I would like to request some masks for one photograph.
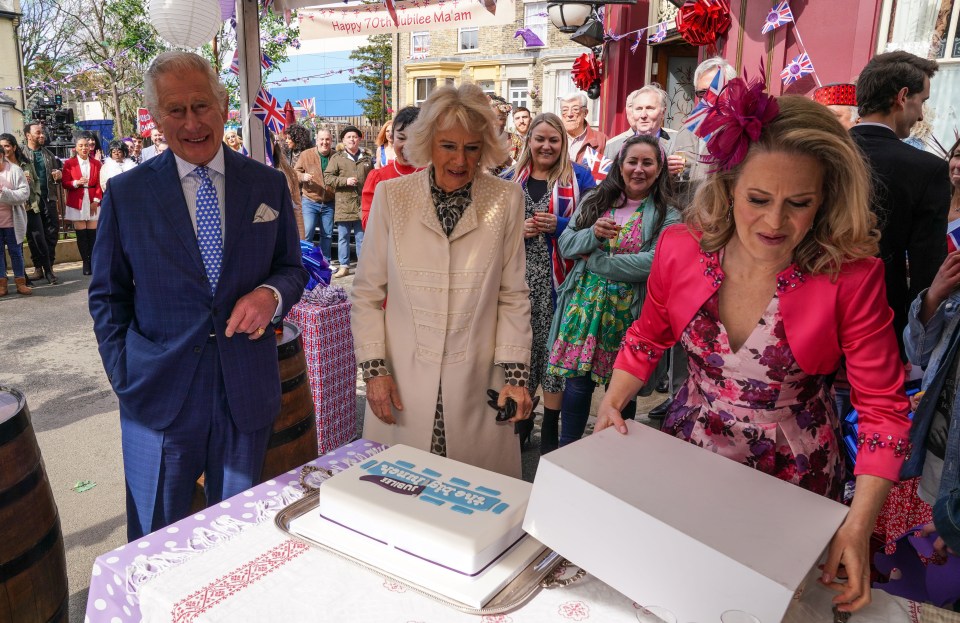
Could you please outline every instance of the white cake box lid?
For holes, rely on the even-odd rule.
[[[676,616],[679,623],[720,623],[723,612],[736,610],[748,613],[763,623],[780,622],[795,592],[821,555],[849,510],[843,505],[643,425],[628,420],[628,436],[608,429],[541,457],[523,525],[527,533],[641,605],[662,607]]]

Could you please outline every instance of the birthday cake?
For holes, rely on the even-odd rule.
[[[370,460],[337,474],[323,483],[318,508],[320,517],[407,555],[466,576],[477,576],[525,537],[522,524],[531,488],[529,483],[402,445],[395,445]]]

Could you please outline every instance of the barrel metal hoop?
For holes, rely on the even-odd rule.
[[[23,431],[31,424],[28,410],[24,404],[24,408],[18,413],[0,425],[0,446],[4,445],[18,438]]]
[[[308,373],[305,371],[296,376],[281,382],[281,393],[287,393],[307,382],[308,382]]]
[[[298,422],[284,429],[275,432],[271,435],[268,448],[272,449],[294,441],[314,425],[315,419],[315,413],[311,411],[309,415]]]
[[[26,474],[16,483],[5,490],[0,491],[0,508],[8,506],[14,503],[27,494],[31,492],[42,479],[44,472],[41,461],[38,460],[33,469]]]
[[[298,334],[297,338],[277,346],[278,360],[284,360],[293,357],[302,351],[302,346]]]
[[[23,553],[7,562],[0,565],[0,583],[5,583],[12,578],[20,574],[43,558],[54,546],[62,536],[58,514],[54,519],[53,524],[44,537]]]

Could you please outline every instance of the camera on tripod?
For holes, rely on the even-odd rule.
[[[41,123],[48,134],[47,146],[60,158],[68,157],[70,148],[73,144],[73,139],[75,118],[73,109],[63,107],[62,97],[59,93],[52,97],[48,96],[40,96],[32,107],[32,119]]]

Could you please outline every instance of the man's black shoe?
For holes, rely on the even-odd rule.
[[[655,390],[659,393],[669,393],[669,384],[668,379],[665,378],[658,383]]]
[[[649,411],[648,417],[652,419],[663,419],[667,413],[669,408],[672,403],[672,398],[669,398]]]

